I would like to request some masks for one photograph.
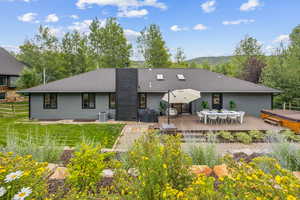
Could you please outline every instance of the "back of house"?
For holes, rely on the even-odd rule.
[[[19,92],[28,93],[30,97],[30,118],[35,119],[53,120],[64,119],[95,120],[106,114],[104,117],[119,120],[134,121],[143,120],[141,113],[159,113],[162,106],[162,98],[164,94],[170,90],[183,89],[192,89],[201,92],[201,98],[188,104],[177,104],[171,105],[178,110],[178,114],[194,114],[201,109],[202,102],[204,102],[212,109],[229,109],[233,102],[236,106],[236,110],[244,110],[248,115],[259,116],[261,109],[271,109],[272,105],[273,95],[281,91],[256,84],[217,73],[202,69],[198,69],[140,68],[136,69],[130,68],[103,68],[78,75],[28,89]],[[150,121],[156,119],[151,117]]]

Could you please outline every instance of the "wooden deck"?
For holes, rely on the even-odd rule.
[[[269,131],[267,130],[274,131],[279,131],[283,129],[282,127],[278,126],[274,126],[266,123],[261,119],[256,117],[250,116],[245,116],[244,119],[244,123],[242,124],[205,124],[202,122],[200,122],[198,117],[193,115],[184,115],[169,119],[171,124],[172,122],[176,127],[178,132],[193,132],[214,131],[219,131],[223,130],[228,131],[247,131],[252,130]],[[163,123],[167,123],[167,118],[166,116],[162,116],[160,117],[159,118],[159,126],[160,128]]]

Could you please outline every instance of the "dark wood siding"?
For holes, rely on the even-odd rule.
[[[138,107],[138,95],[137,91],[138,85],[138,74],[137,69],[116,69],[116,118],[117,120],[130,121],[137,121]]]

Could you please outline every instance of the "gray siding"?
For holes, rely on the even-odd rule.
[[[31,94],[31,118],[36,119],[98,119],[98,113],[104,111],[112,113],[116,112],[113,110],[109,110],[109,98],[108,94],[100,93],[96,93],[96,109],[82,109],[82,98],[80,93],[65,93],[63,94],[58,94],[57,99],[57,109],[43,109],[43,94]]]
[[[229,109],[229,103],[231,100],[235,102],[237,106],[237,110],[245,111],[247,115],[259,116],[262,109],[271,109],[272,98],[272,94],[251,93],[246,94],[244,93],[223,93],[223,108],[225,109]],[[197,111],[201,110],[201,102],[203,101],[207,101],[209,105],[209,107],[211,107],[212,99],[212,94],[210,93],[201,93],[201,98],[192,103],[192,110],[194,114]]]

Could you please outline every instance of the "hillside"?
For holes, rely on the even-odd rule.
[[[224,63],[228,62],[231,58],[233,56],[219,56],[217,57],[199,57],[192,59],[186,61],[189,62],[194,62],[198,64],[202,64],[207,63],[213,65],[215,65]]]

